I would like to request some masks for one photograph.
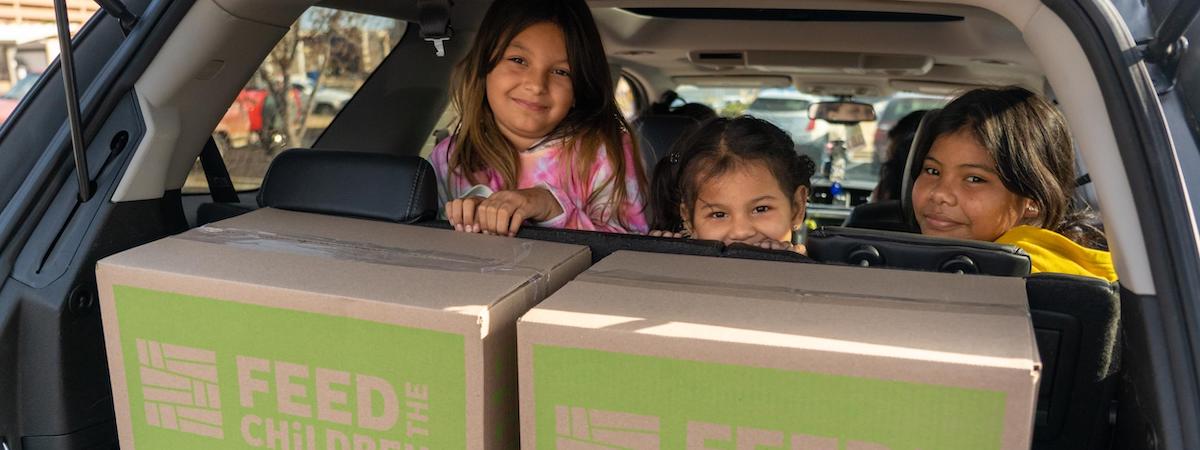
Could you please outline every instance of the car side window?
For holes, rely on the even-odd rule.
[[[236,189],[240,191],[257,189],[272,159],[281,151],[296,147],[310,147],[404,35],[407,23],[401,20],[321,7],[312,7],[301,16],[271,51],[234,100],[214,130],[213,135]],[[209,190],[203,171],[197,161],[188,177],[182,193],[203,193]]]
[[[641,110],[646,106],[640,91],[635,83],[626,75],[622,75],[617,83],[615,91],[616,101],[622,114],[627,120],[632,121]]]

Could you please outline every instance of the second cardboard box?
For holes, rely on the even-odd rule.
[[[704,449],[708,448],[838,450],[1029,449],[1040,367],[1022,279],[928,273],[628,252],[617,252],[601,261],[525,315],[518,324],[523,449]]]

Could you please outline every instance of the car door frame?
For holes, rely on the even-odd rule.
[[[11,198],[0,206],[0,440],[6,449],[100,448],[115,445],[116,435],[96,297],[94,269],[96,258],[166,233],[172,225],[169,196],[160,201],[126,205],[112,204],[105,195],[96,195],[86,202],[80,202],[74,172],[59,63],[56,59],[44,73],[42,81],[0,129],[0,152],[23,151],[36,160]],[[75,51],[84,139],[92,155],[101,154],[101,161],[89,161],[102,192],[110,191],[133,151],[123,151],[131,142],[121,142],[116,135],[100,135],[118,110],[127,112],[119,120],[136,127],[139,117],[119,108],[131,101],[133,86],[194,0],[124,0],[140,21],[126,36],[117,21],[101,10],[71,40]],[[117,240],[103,231],[120,227],[139,229]],[[63,108],[60,115],[31,113],[53,107]],[[132,217],[157,217],[146,224],[130,223]],[[46,252],[29,259],[30,249]],[[42,266],[52,266],[52,271],[38,272]]]
[[[1142,228],[1154,286],[1154,295],[1140,295],[1122,287],[1123,376],[1119,396],[1122,403],[1116,413],[1117,437],[1113,448],[1150,448],[1173,449],[1200,448],[1200,403],[1197,367],[1200,363],[1200,304],[1196,295],[1200,290],[1200,248],[1190,208],[1179,208],[1189,203],[1177,151],[1195,151],[1195,142],[1173,140],[1165,112],[1140,54],[1124,50],[1138,47],[1112,3],[1096,0],[1042,0],[1045,5],[1062,19],[1078,40],[1099,82],[1137,209],[1134,213]]]

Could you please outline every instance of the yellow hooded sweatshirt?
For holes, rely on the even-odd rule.
[[[1118,281],[1109,252],[1084,247],[1056,232],[1036,227],[1021,225],[1010,230],[995,241],[996,243],[1016,245],[1025,251],[1031,257],[1032,273],[1046,272],[1096,277],[1112,282]]]

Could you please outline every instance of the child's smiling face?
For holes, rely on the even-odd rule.
[[[912,194],[914,213],[922,234],[973,240],[993,241],[1026,219],[1037,219],[1038,211],[1036,202],[1007,190],[995,168],[995,161],[969,131],[960,132],[938,136],[922,164],[920,173],[914,183]]]
[[[775,176],[762,162],[750,161],[720,175],[712,177],[701,185],[689,220],[693,238],[722,241],[726,244],[741,243],[756,245],[768,240],[791,242],[793,229],[803,221],[807,196],[807,188],[801,185],[793,195],[783,192]],[[684,217],[689,217],[685,210]]]
[[[499,62],[486,76],[487,101],[493,113],[500,132],[519,150],[526,149],[551,132],[565,117],[574,102],[573,86],[564,35],[561,29],[555,24],[544,22],[530,26],[515,36],[503,53]]]

